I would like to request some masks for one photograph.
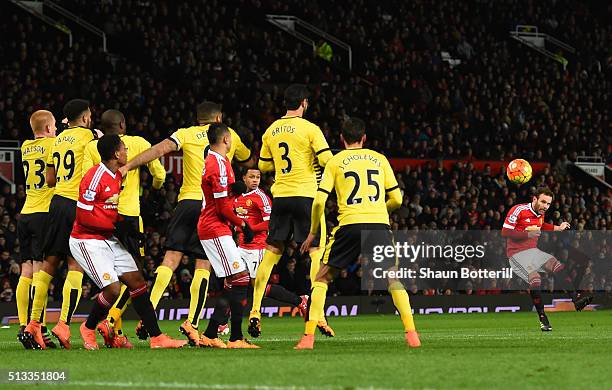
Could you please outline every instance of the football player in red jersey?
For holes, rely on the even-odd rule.
[[[127,286],[135,309],[141,318],[151,337],[150,348],[180,348],[187,342],[172,339],[160,331],[144,279],[133,258],[114,235],[115,225],[118,219],[118,201],[123,177],[117,169],[127,163],[127,150],[119,135],[105,135],[98,141],[97,148],[102,161],[90,169],[81,180],[75,220],[69,242],[71,252],[75,259],[88,275],[101,290],[87,319],[79,328],[85,348],[89,350],[98,349],[95,333],[96,325],[107,316],[110,308],[119,295],[121,288],[121,282]]]
[[[210,145],[210,149],[205,159],[205,164],[202,176],[202,182],[203,202],[197,230],[200,241],[217,277],[225,278],[225,288],[220,301],[225,300],[229,303],[231,314],[231,331],[229,341],[227,345],[217,337],[218,328],[221,318],[225,317],[226,306],[217,305],[205,332],[201,336],[199,345],[204,347],[227,348],[258,348],[243,337],[241,326],[243,314],[247,296],[247,289],[250,281],[248,269],[241,257],[232,235],[230,224],[241,228],[245,238],[246,244],[252,242],[254,233],[247,222],[233,213],[233,196],[231,188],[235,181],[233,170],[227,155],[231,147],[231,133],[226,125],[219,123],[210,124],[207,134]]]
[[[507,254],[514,273],[529,284],[531,296],[539,318],[542,331],[553,331],[545,312],[540,291],[541,285],[540,271],[552,273],[555,283],[555,289],[571,292],[571,296],[577,311],[584,309],[592,300],[592,296],[580,294],[576,292],[570,277],[565,269],[565,265],[561,263],[552,255],[537,248],[538,239],[542,231],[561,231],[571,228],[568,222],[562,222],[559,226],[544,222],[544,215],[550,206],[554,195],[551,190],[544,187],[537,190],[530,203],[518,204],[510,209],[503,224],[502,235],[507,238]]]
[[[248,222],[255,235],[252,242],[246,244],[243,233],[239,234],[238,247],[242,260],[246,263],[252,283],[255,279],[258,267],[262,260],[267,238],[272,202],[266,193],[259,188],[262,173],[256,168],[249,168],[243,176],[244,185],[234,187],[241,189],[236,192],[245,192],[236,194],[234,202],[234,210],[238,216]],[[297,307],[302,316],[306,317],[307,309],[308,295],[299,296],[280,285],[268,283],[263,295]],[[223,332],[227,325],[223,323],[219,328],[219,333]]]

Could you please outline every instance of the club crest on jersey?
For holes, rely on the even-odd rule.
[[[110,280],[110,274],[108,273],[104,273],[103,275],[103,279],[107,281]]]
[[[238,269],[240,266],[241,265],[237,262],[233,262],[232,266],[233,266],[234,269]]]
[[[83,195],[83,198],[88,201],[92,201],[95,199],[96,193],[95,191],[88,190],[87,189]]]
[[[252,206],[253,202],[251,199],[247,199],[246,202],[246,206],[248,207]]]

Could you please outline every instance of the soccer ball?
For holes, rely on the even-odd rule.
[[[510,162],[507,168],[506,173],[510,181],[518,185],[524,184],[530,180],[532,176],[532,168],[530,164],[526,160],[522,159],[515,159]]]

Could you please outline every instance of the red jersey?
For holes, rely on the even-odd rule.
[[[82,239],[108,239],[113,235],[115,228],[115,224],[118,218],[118,201],[121,188],[122,177],[120,172],[112,173],[102,162],[88,170],[81,180],[79,190],[79,197],[77,202],[76,215],[71,237]]]
[[[504,222],[502,232],[509,232],[513,231],[518,232],[527,232],[536,228],[540,230],[553,230],[554,226],[551,224],[544,223],[544,216],[535,212],[531,203],[517,204],[510,209]],[[537,247],[538,237],[527,238],[527,233],[523,234],[511,234],[504,234],[508,237],[506,247],[508,258],[517,253],[529,249]]]
[[[201,185],[203,193],[203,197],[202,208],[198,223],[198,235],[201,240],[204,240],[232,234],[228,220],[223,217],[218,209],[229,196],[229,186],[235,182],[234,173],[230,161],[226,158],[215,152],[210,150],[206,158],[202,175],[202,181]]]
[[[234,210],[239,217],[247,221],[250,226],[253,227],[265,221],[269,221],[271,210],[271,202],[269,197],[261,190],[258,187],[257,189],[241,195],[236,198],[234,202]],[[246,249],[264,249],[266,245],[267,230],[255,232],[252,242],[248,244],[244,243],[243,233],[239,233],[239,247]]]

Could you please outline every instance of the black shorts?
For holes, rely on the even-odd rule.
[[[115,235],[119,241],[136,260],[144,255],[144,234],[141,222],[139,216],[128,216],[120,215],[120,220],[115,225]]]
[[[389,225],[383,224],[371,224],[361,223],[341,226],[334,229],[331,239],[327,245],[322,259],[323,263],[338,269],[342,269],[346,268],[356,261],[357,261],[360,255],[371,257],[371,249],[376,245],[389,245],[394,246],[394,240]],[[391,261],[384,261],[389,264],[381,264],[381,266],[387,269],[396,264],[395,260]]]
[[[22,214],[17,224],[19,244],[20,243],[21,262],[27,260],[42,261],[44,258],[43,247],[45,231],[47,225],[48,213],[46,212],[37,212],[39,213]]]
[[[197,232],[197,225],[203,203],[199,200],[193,200],[187,199],[179,201],[167,229],[165,248],[168,250],[178,251],[197,259],[206,259],[207,257],[199,240]]]
[[[310,231],[311,214],[313,198],[303,197],[282,197],[273,199],[272,209],[270,214],[269,231],[267,242],[271,244],[277,242],[286,242],[293,239],[296,243],[301,243],[305,241]],[[320,233],[315,239],[314,243],[319,242]]]
[[[69,245],[69,238],[72,231],[74,222],[76,217],[76,201],[64,197],[59,195],[54,195],[51,201],[48,215],[47,226],[44,242],[43,251],[45,256],[71,256]]]

